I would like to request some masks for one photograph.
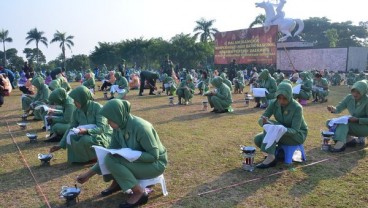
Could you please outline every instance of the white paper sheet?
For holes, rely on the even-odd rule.
[[[263,143],[267,144],[266,145],[265,149],[267,149],[272,146],[272,144],[279,141],[282,136],[286,133],[287,129],[287,128],[282,125],[278,125],[267,124],[263,125],[263,127],[266,132],[266,134],[263,140]]]
[[[45,105],[40,105],[36,107],[35,106],[35,110],[38,110],[42,108],[46,111],[49,112],[55,112],[60,113],[64,112],[61,110],[50,108],[49,106]]]
[[[342,116],[340,117],[331,119],[328,124],[330,127],[334,125],[335,124],[347,124],[349,119],[351,116]]]
[[[125,93],[125,89],[120,89],[118,85],[112,85],[110,88],[110,92],[113,93],[117,92],[117,93],[121,94]]]
[[[133,150],[129,148],[113,149],[107,149],[103,147],[94,145],[91,147],[95,148],[96,154],[98,159],[98,163],[102,174],[103,175],[109,174],[110,172],[106,167],[104,161],[105,158],[108,153],[113,154],[117,154],[123,157],[129,161],[130,162],[132,162],[136,160],[141,156],[142,152],[140,151]]]
[[[268,93],[268,90],[265,88],[252,88],[253,93],[254,97],[266,97],[266,93]]]
[[[299,85],[294,86],[292,89],[293,94],[299,94],[301,89],[301,84],[297,84]]]
[[[71,145],[71,141],[70,137],[71,135],[75,135],[79,133],[80,132],[79,128],[90,129],[96,128],[98,126],[94,124],[88,124],[86,125],[81,125],[76,128],[74,128],[70,129],[68,133],[66,138],[67,142],[67,144]]]
[[[324,90],[322,87],[312,86],[312,91],[318,91],[323,92]]]

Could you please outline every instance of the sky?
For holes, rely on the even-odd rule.
[[[193,34],[193,29],[196,25],[195,21],[203,17],[207,20],[215,19],[214,27],[221,31],[229,31],[247,28],[257,15],[264,14],[264,9],[254,7],[256,3],[262,0],[149,0],[0,0],[1,12],[0,30],[4,29],[9,31],[9,35],[14,41],[6,44],[6,49],[16,48],[19,56],[25,57],[22,50],[27,47],[35,48],[35,42],[26,45],[27,32],[36,27],[40,31],[45,32],[44,36],[50,41],[57,30],[73,36],[74,47],[66,52],[67,58],[73,55],[84,54],[89,55],[100,42],[118,42],[123,40],[143,37],[145,39],[161,37],[167,40],[180,33]],[[339,1],[335,0],[287,0],[283,10],[287,17],[305,19],[312,17],[326,17],[333,22],[340,22],[351,21],[356,25],[361,21],[368,21],[365,4],[360,0]],[[62,53],[58,43],[52,43],[47,47],[41,44],[39,48],[45,55],[47,61],[53,60]]]

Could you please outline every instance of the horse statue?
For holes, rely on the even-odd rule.
[[[278,25],[278,31],[285,35],[278,40],[279,42],[283,42],[287,40],[290,36],[290,38],[298,36],[302,31],[304,28],[304,22],[300,19],[284,18],[285,14],[282,10],[283,7],[286,2],[285,0],[280,0],[280,2],[277,6],[276,13],[274,9],[274,4],[267,2],[255,3],[256,7],[262,8],[264,9],[266,13],[266,17],[265,21],[263,25],[264,27],[264,31],[267,32],[269,31],[271,25]],[[298,23],[298,30],[292,35],[291,33],[295,28]]]

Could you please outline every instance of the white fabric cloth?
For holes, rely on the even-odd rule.
[[[318,91],[323,92],[324,90],[322,87],[312,86],[312,91]]]
[[[266,132],[266,134],[263,140],[263,143],[267,144],[266,145],[265,149],[267,149],[271,147],[276,141],[276,144],[285,133],[286,133],[287,129],[287,128],[282,125],[265,124],[263,127]]]
[[[125,89],[120,89],[118,85],[112,85],[110,88],[110,92],[113,93],[117,92],[117,93],[121,94],[125,93]]]
[[[328,124],[331,128],[334,124],[347,124],[349,119],[351,116],[342,116],[340,117],[331,119]]]
[[[252,88],[253,93],[254,97],[266,97],[266,93],[268,93],[268,90],[265,88]]]
[[[89,124],[85,125],[81,125],[76,128],[74,128],[70,129],[68,133],[66,138],[67,142],[67,144],[71,145],[71,141],[70,137],[71,135],[75,135],[79,133],[80,132],[79,128],[83,128],[89,130],[87,129],[92,129],[97,127],[97,125],[93,124]]]
[[[103,175],[109,174],[110,172],[106,167],[104,160],[104,159],[108,153],[113,154],[117,154],[123,157],[129,161],[130,162],[132,162],[136,160],[140,157],[142,153],[141,151],[133,150],[129,148],[113,149],[107,149],[103,147],[94,145],[91,147],[95,148],[96,153],[98,161],[99,166],[102,174]]]
[[[292,89],[293,94],[299,94],[301,89],[301,84],[297,84],[299,85],[294,86]]]
[[[60,113],[64,112],[62,110],[54,109],[46,105],[40,105],[36,107],[35,106],[35,110],[39,110],[41,108],[45,109],[44,110],[44,111],[49,112],[53,112]]]
[[[296,81],[297,84],[300,84],[304,81],[300,78],[298,78]]]

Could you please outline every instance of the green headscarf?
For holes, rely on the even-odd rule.
[[[109,101],[104,105],[100,111],[100,114],[106,118],[112,121],[118,125],[120,129],[125,129],[130,113],[131,107],[131,105],[127,100],[114,99]]]
[[[223,73],[221,73],[220,77],[225,80],[226,78],[227,80],[227,75],[224,71]]]
[[[300,78],[307,79],[308,79],[308,75],[306,71],[305,73],[304,71],[300,73],[299,74]]]
[[[37,88],[38,89],[40,89],[44,84],[44,79],[42,77],[38,76],[34,78],[33,78],[31,82],[31,84]]]
[[[216,77],[212,79],[211,82],[212,85],[217,88],[220,87],[223,82],[223,79],[220,77]]]
[[[121,72],[115,72],[114,77],[115,75],[116,80],[120,80],[122,76],[121,77]]]
[[[66,89],[61,88],[57,88],[59,89],[56,89],[51,93],[49,97],[49,101],[51,104],[62,105],[63,105],[65,100],[66,100],[67,96],[67,94],[65,90]]]
[[[283,81],[278,85],[277,90],[275,95],[276,99],[279,95],[282,95],[286,97],[290,104],[290,102],[291,102],[293,98],[292,89],[292,85],[286,81]]]
[[[74,89],[69,93],[69,96],[81,105],[81,109],[85,112],[87,111],[87,106],[89,102],[93,100],[93,97],[89,89],[86,87],[82,85]]]
[[[361,81],[359,81],[353,84],[355,85],[352,86],[352,90],[356,90],[360,92],[359,93],[362,95],[365,95],[367,93],[368,89],[367,82],[363,80]]]
[[[242,71],[238,71],[237,74],[237,75],[239,78],[242,77],[243,73]]]
[[[265,80],[270,76],[268,69],[266,69],[262,70],[263,71],[259,74],[259,78]]]
[[[193,81],[193,78],[189,73],[186,77],[186,81]]]
[[[56,80],[52,80],[49,84],[48,86],[51,91],[54,91],[56,89],[61,88],[60,82],[59,79],[54,79]]]

